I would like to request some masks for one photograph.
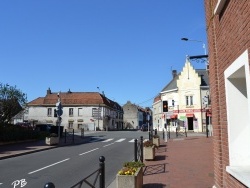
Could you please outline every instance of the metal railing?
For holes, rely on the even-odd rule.
[[[143,162],[143,136],[141,136],[140,139],[139,143],[137,139],[134,140],[134,159],[137,163],[137,161]]]
[[[79,182],[69,188],[85,188],[86,186],[87,185],[92,188],[96,188],[96,184],[99,177],[99,188],[105,188],[105,165],[104,160],[105,162],[105,158],[106,157],[102,156],[98,158],[100,162],[99,164],[99,168],[89,175],[83,179],[79,181]],[[49,182],[44,185],[44,188],[55,188],[55,187],[54,183],[50,182]],[[90,177],[94,176],[95,174],[94,181],[92,182],[89,181]]]

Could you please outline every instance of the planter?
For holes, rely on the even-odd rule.
[[[142,188],[143,184],[143,167],[139,167],[135,173],[134,175],[121,175],[117,174],[116,177],[116,188]]]
[[[46,137],[45,143],[48,145],[54,145],[59,144],[59,137]]]
[[[150,146],[152,147],[143,147],[143,151],[144,159],[147,160],[154,160],[155,156],[155,146]]]
[[[153,138],[153,144],[155,144],[155,146],[159,147],[160,145],[160,138]]]

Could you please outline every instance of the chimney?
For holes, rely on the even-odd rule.
[[[177,75],[177,70],[172,70],[172,75],[174,79]]]
[[[51,94],[51,90],[52,89],[48,88],[47,93],[47,95]]]

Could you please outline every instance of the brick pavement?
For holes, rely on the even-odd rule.
[[[207,138],[204,136],[197,137],[189,137],[185,138],[171,139],[166,143],[161,139],[161,145],[156,152],[156,157],[154,161],[145,161],[146,166],[144,172],[143,182],[144,184],[143,188],[208,188],[212,188],[214,180],[213,177],[213,154],[212,137]]]

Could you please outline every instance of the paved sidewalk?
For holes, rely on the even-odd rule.
[[[144,184],[143,188],[208,188],[212,188],[214,180],[213,179],[213,156],[212,137],[207,138],[204,136],[195,136],[191,137],[186,137],[174,139],[170,139],[166,144],[162,139],[161,145],[156,152],[156,157],[154,161],[145,161],[146,166],[145,168],[143,180]]]
[[[3,145],[0,144],[0,160],[12,157],[14,157],[31,153],[38,152],[44,150],[52,149],[56,147],[60,147],[75,144],[81,144],[86,142],[89,141],[90,137],[91,136],[84,136],[83,138],[80,136],[75,135],[74,140],[71,138],[67,138],[66,143],[64,138],[61,138],[60,141],[59,145],[51,145],[53,146],[47,145],[45,144],[45,140],[41,140],[37,141],[38,140],[33,140],[22,142]]]

